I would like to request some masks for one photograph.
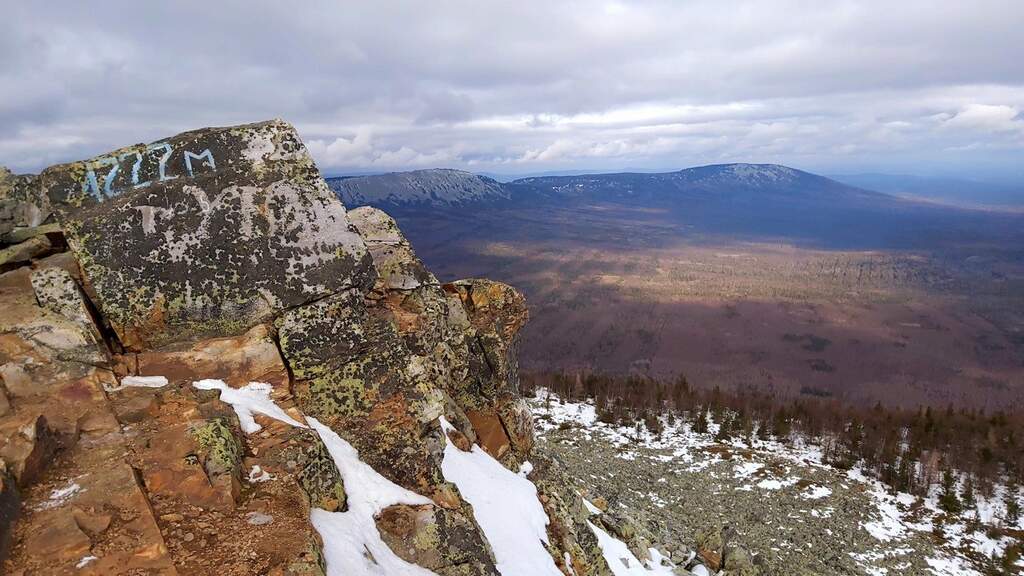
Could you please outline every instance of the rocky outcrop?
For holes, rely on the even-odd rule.
[[[37,178],[0,174],[0,237],[15,242],[0,281],[0,379],[0,456],[5,462],[0,495],[0,539],[11,536],[5,572],[58,573],[275,574],[322,574],[326,568],[321,538],[310,522],[312,508],[345,513],[351,502],[344,477],[318,433],[304,426],[315,419],[357,450],[361,462],[422,500],[385,507],[374,519],[381,538],[397,557],[444,576],[498,574],[493,553],[471,507],[440,471],[447,441],[466,451],[475,443],[514,472],[532,455],[533,431],[529,410],[517,391],[516,335],[527,319],[524,297],[507,285],[478,279],[441,284],[423,265],[389,215],[370,207],[347,212],[327,187],[292,127],[280,120],[245,126],[200,130],[47,169]],[[554,466],[540,465],[531,474],[551,522],[549,553],[566,574],[604,574],[608,572],[580,513],[581,500]],[[275,418],[238,408],[239,397],[269,404],[280,413]],[[454,426],[442,432],[441,416]]]
[[[45,169],[38,179],[96,296],[98,307],[126,349],[143,350],[183,341],[237,334],[290,308],[333,294],[343,287],[362,289],[372,281],[369,257],[364,243],[348,222],[345,211],[327,187],[293,128],[282,122],[275,121],[243,127],[199,130],[150,144],[127,147],[90,160]]]

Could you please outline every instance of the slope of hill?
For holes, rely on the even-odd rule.
[[[630,173],[542,177],[519,179],[507,184],[515,196],[534,194],[600,200],[625,200],[655,204],[670,204],[686,199],[692,200],[709,199],[736,201],[769,200],[773,201],[796,200],[803,202],[833,202],[837,201],[876,202],[892,200],[889,196],[852,187],[821,176],[779,165],[769,164],[724,164],[697,167],[666,173]]]
[[[366,205],[381,207],[426,205],[439,206],[448,206],[507,199],[507,191],[495,180],[463,171],[448,169],[428,169],[409,172],[388,173],[380,175],[327,179],[328,184],[346,206],[352,207]]]

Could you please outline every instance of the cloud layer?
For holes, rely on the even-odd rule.
[[[187,129],[282,117],[296,124],[325,173],[446,166],[504,173],[607,168],[673,169],[704,163],[731,161],[778,162],[824,172],[874,171],[971,174],[1024,180],[1024,3],[1014,0],[962,2],[906,1],[641,2],[631,3],[514,2],[253,3],[239,2],[120,3],[24,2],[6,8],[0,27],[0,163],[33,172],[51,163],[91,156],[130,142],[152,140]]]

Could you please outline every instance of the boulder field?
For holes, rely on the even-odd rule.
[[[609,574],[583,501],[556,462],[534,452],[531,413],[517,390],[517,332],[528,319],[524,297],[510,286],[477,278],[441,284],[421,263],[391,217],[374,207],[347,211],[322,178],[293,127],[277,120],[250,125],[197,130],[24,176],[0,169],[0,554],[4,574],[324,574],[332,571],[311,511],[344,512],[357,507],[334,453],[340,444],[356,450],[359,461],[408,496],[372,517],[381,541],[404,562],[442,576],[499,574],[494,552],[468,501],[441,471],[446,448],[481,450],[508,469],[528,476],[548,518],[545,548],[563,574]],[[372,565],[376,560],[368,549],[350,551]]]

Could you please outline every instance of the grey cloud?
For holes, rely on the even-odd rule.
[[[0,25],[0,163],[25,171],[190,128],[282,117],[297,124],[326,173],[439,165],[506,172],[577,168],[675,168],[703,162],[742,160],[782,162],[818,170],[899,170],[903,172],[976,169],[1022,177],[1024,96],[1024,4],[1014,0],[985,0],[969,3],[908,1],[638,2],[415,2],[339,3],[326,0],[294,3],[235,2],[107,3],[102,7],[73,1],[15,4]]]

